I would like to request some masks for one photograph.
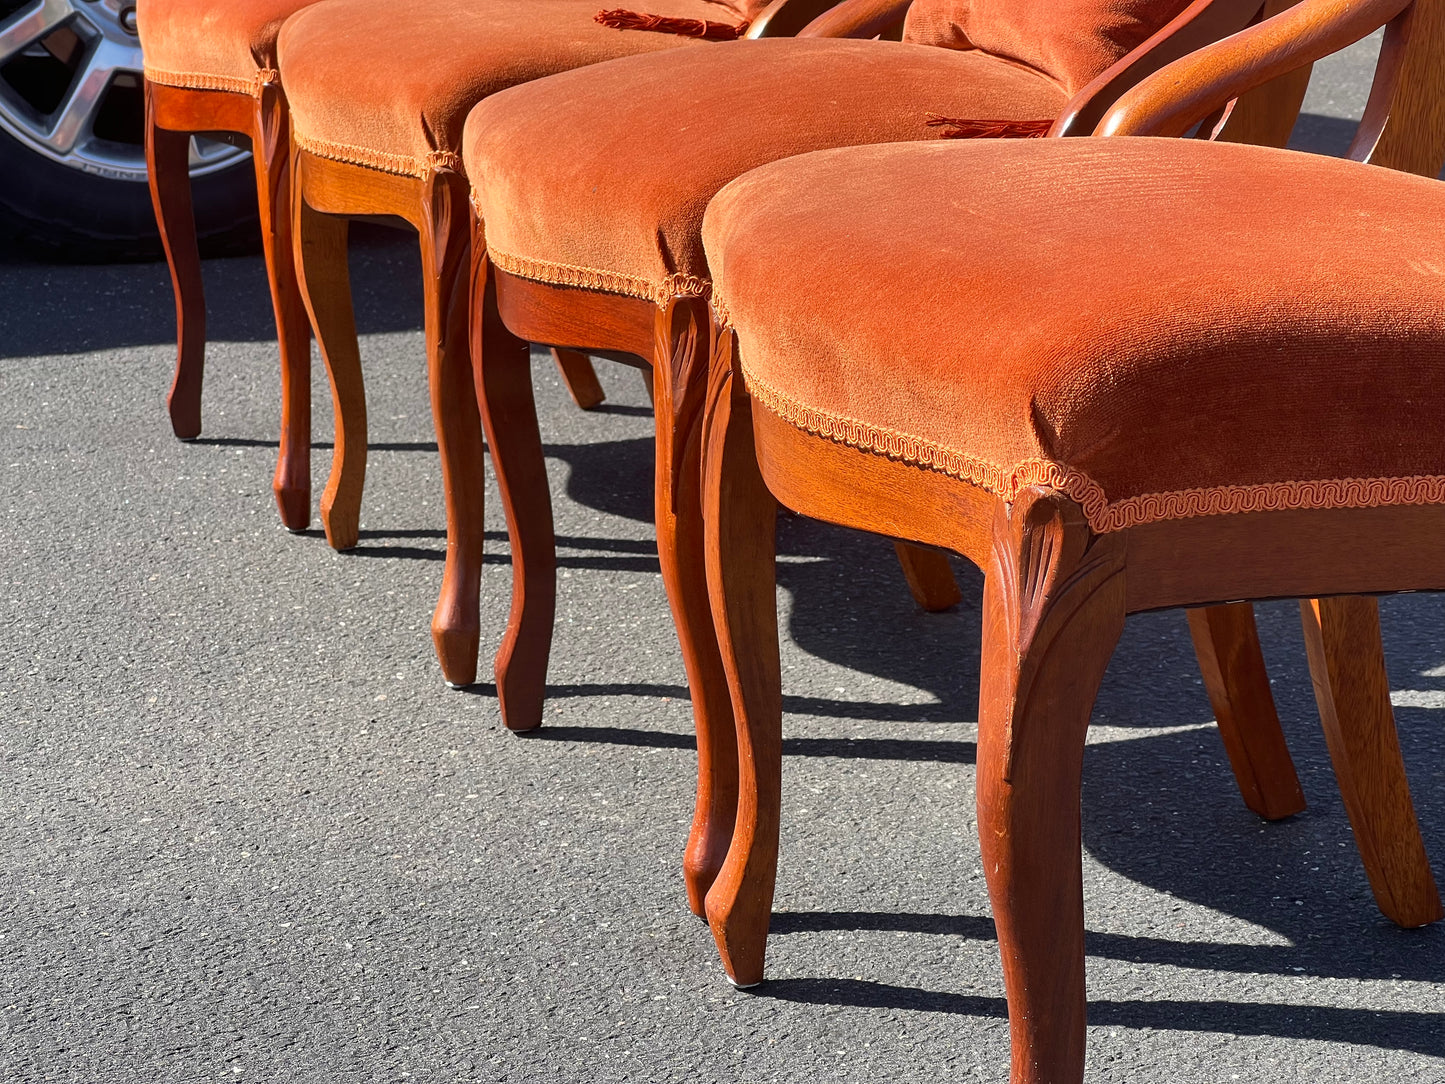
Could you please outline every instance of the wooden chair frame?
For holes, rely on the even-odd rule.
[[[189,171],[190,136],[210,132],[236,133],[250,139],[255,167],[264,258],[269,280],[279,342],[282,402],[280,446],[273,487],[283,524],[293,532],[307,528],[310,518],[310,334],[296,281],[291,238],[290,187],[290,119],[284,94],[276,82],[260,84],[255,95],[219,90],[182,88],[145,81],[147,163],[152,200],[176,298],[178,333],[177,365],[167,401],[174,432],[182,440],[193,440],[201,433],[201,400],[206,339],[206,311]]]
[[[365,397],[346,262],[347,218],[375,215],[408,223],[419,232],[425,284],[425,331],[433,417],[439,445],[447,510],[447,556],[441,591],[431,624],[434,643],[445,680],[456,688],[476,681],[483,530],[482,438],[469,353],[467,276],[474,223],[465,177],[444,167],[421,179],[322,158],[299,147],[293,148],[294,234],[300,291],[328,372],[336,416],[336,441],[331,472],[321,502],[321,518],[329,544],[338,550],[356,546],[367,453]],[[573,400],[586,409],[602,401],[603,394],[586,353],[557,347],[552,352]],[[777,0],[754,24],[782,31],[799,27],[829,5],[829,0]],[[950,587],[928,579],[931,563],[918,572],[936,596]],[[515,556],[514,572],[523,580],[524,555]]]
[[[1393,721],[1374,599],[1356,596],[1445,588],[1437,540],[1445,525],[1445,506],[1252,513],[1157,522],[1101,536],[1091,531],[1080,508],[1060,491],[1032,488],[1009,504],[963,482],[811,436],[751,402],[738,372],[733,334],[715,332],[706,421],[704,500],[708,582],[736,717],[742,773],[733,846],[706,900],[707,914],[729,976],[742,985],[760,982],[776,871],[781,760],[781,694],[774,584],[774,519],[778,502],[805,515],[959,552],[986,572],[977,772],[978,821],[1009,1000],[1013,1084],[1058,1084],[1083,1078],[1085,1011],[1080,779],[1090,709],[1127,613],[1244,599],[1300,598],[1306,640],[1328,747],[1367,874],[1381,911],[1404,927],[1442,918],[1442,908],[1413,812]],[[1099,133],[1181,134],[1250,87],[1308,64],[1388,23],[1377,79],[1354,152],[1361,159],[1435,175],[1445,157],[1444,0],[1307,0],[1289,12],[1187,58],[1125,96],[1100,126]]]
[[[706,300],[684,296],[660,305],[642,299],[528,280],[488,265],[480,231],[473,250],[473,352],[481,411],[506,513],[513,558],[513,596],[509,622],[495,660],[496,683],[504,721],[511,730],[529,730],[541,722],[555,605],[555,552],[550,503],[532,394],[526,342],[561,345],[650,370],[655,391],[656,445],[655,505],[660,562],[691,691],[698,746],[698,789],[683,869],[691,908],[699,915],[731,841],[738,796],[735,725],[715,636],[704,571],[700,479],[702,421],[711,321]],[[1209,611],[1190,620],[1213,701],[1245,802],[1262,816],[1275,820],[1304,809],[1304,800],[1276,715],[1251,609]],[[1074,97],[1052,134],[1087,133],[1126,87],[1192,50],[1258,18],[1262,0],[1196,0],[1174,21]],[[846,0],[807,28],[807,35],[876,36],[903,17],[908,0]],[[1280,81],[1265,90],[1249,115],[1255,140],[1284,142],[1303,96],[1306,78]],[[900,543],[899,555],[921,601],[952,580],[942,554]],[[749,37],[769,33],[769,27],[753,25]]]
[[[367,454],[367,413],[347,261],[349,218],[377,215],[406,222],[419,233],[424,285],[424,329],[430,397],[446,496],[447,553],[440,596],[431,622],[434,644],[447,683],[460,686],[474,682],[479,628],[478,601],[483,533],[483,448],[467,345],[466,275],[471,241],[471,217],[466,180],[454,170],[438,169],[425,178],[391,174],[294,150],[293,206],[297,272],[302,298],[328,373],[333,400],[336,434],[331,472],[319,508],[328,543],[338,551],[357,545]]]

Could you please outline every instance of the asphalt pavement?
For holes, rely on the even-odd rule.
[[[352,254],[374,443],[359,548],[337,555],[315,529],[298,538],[280,529],[268,489],[279,419],[273,329],[258,260],[211,261],[205,270],[212,311],[202,439],[181,445],[170,434],[162,403],[173,359],[171,298],[164,266],[62,267],[0,252],[0,1081],[17,1082],[824,1082],[1007,1079],[1007,1013],[972,809],[981,576],[959,561],[965,602],[942,616],[915,610],[885,541],[790,517],[780,525],[785,721],[783,849],[766,985],[740,994],[726,984],[706,927],[686,911],[680,869],[695,770],[689,704],[651,540],[651,417],[637,372],[600,362],[609,402],[594,414],[573,408],[544,354],[534,364],[561,545],[559,613],[544,729],[524,739],[502,729],[492,686],[452,692],[441,683],[427,632],[444,550],[442,498],[427,400],[414,239],[369,226]],[[1238,799],[1179,612],[1132,617],[1100,694],[1084,771],[1090,1082],[1445,1082],[1445,925],[1401,932],[1375,909],[1328,764],[1293,603],[1271,603],[1259,610],[1274,689],[1310,807],[1285,823],[1261,824]],[[1445,873],[1445,601],[1420,594],[1382,603],[1400,735],[1427,844]],[[1341,149],[1368,83],[1368,57],[1359,52],[1322,70],[1298,136],[1306,146]],[[501,511],[490,488],[483,607],[484,673],[507,614],[510,568]],[[329,464],[330,401],[316,366],[316,492]]]

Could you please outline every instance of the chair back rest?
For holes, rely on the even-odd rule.
[[[1415,0],[1387,25],[1369,99],[1347,156],[1351,159],[1437,178],[1445,164],[1445,0]]]
[[[1072,95],[1157,33],[1190,5],[1190,0],[914,0],[905,19],[904,41],[958,49],[975,49],[1021,63],[1053,79]]]
[[[1445,161],[1445,0],[1299,0],[1259,24],[1191,52],[1136,83],[1114,101],[1093,134],[1105,136],[1183,136],[1195,129],[1203,139],[1220,135],[1219,119],[1266,88],[1292,80],[1317,60],[1358,42],[1384,26],[1385,32],[1369,99],[1347,157],[1356,160],[1437,178]]]

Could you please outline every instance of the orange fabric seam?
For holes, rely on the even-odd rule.
[[[232,76],[222,76],[199,73],[182,73],[147,67],[143,70],[145,78],[153,83],[185,89],[221,91],[259,97],[263,87],[279,80],[279,73],[272,69],[262,69],[250,80]]]
[[[488,257],[500,270],[521,277],[550,284],[587,289],[636,297],[659,305],[680,297],[708,297],[712,286],[708,280],[686,274],[675,274],[660,282],[615,272],[518,256],[488,248]],[[473,202],[479,218],[484,218],[482,208]]]
[[[382,172],[425,179],[433,173],[448,170],[465,176],[461,156],[453,152],[432,151],[423,160],[413,156],[376,151],[366,148],[303,136],[298,132],[295,136],[296,145],[306,152],[335,161],[375,169]]]
[[[748,392],[762,406],[795,427],[833,441],[954,477],[1011,502],[1024,487],[1041,486],[1058,490],[1078,503],[1093,531],[1104,534],[1163,520],[1284,510],[1317,510],[1445,503],[1445,476],[1430,475],[1290,481],[1200,488],[1145,494],[1111,502],[1101,486],[1087,474],[1052,460],[1033,458],[1007,468],[919,437],[803,405],[750,374],[743,366]]]

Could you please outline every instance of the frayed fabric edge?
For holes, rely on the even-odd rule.
[[[274,69],[259,69],[250,80],[239,77],[187,72],[176,72],[147,67],[143,71],[146,79],[155,84],[185,89],[218,91],[242,94],[259,98],[265,87],[279,83],[279,72]]]
[[[297,148],[319,157],[347,164],[360,166],[391,174],[424,179],[438,172],[447,171],[465,175],[462,156],[453,152],[432,151],[423,158],[381,151],[305,136],[298,132],[294,137]]]
[[[634,297],[661,305],[681,297],[710,297],[711,281],[694,276],[677,273],[659,282],[616,272],[513,255],[489,247],[487,257],[497,268],[509,274],[539,282]],[[482,209],[473,202],[479,218],[483,218]]]
[[[807,407],[750,374],[743,366],[749,394],[763,407],[795,427],[832,441],[947,475],[976,486],[1005,501],[1013,501],[1021,490],[1034,485],[1059,490],[1079,505],[1092,531],[1101,535],[1160,521],[1272,511],[1364,508],[1445,503],[1445,475],[1327,479],[1199,488],[1141,495],[1111,502],[1100,485],[1085,473],[1048,459],[1025,460],[1008,468],[906,433]]]

